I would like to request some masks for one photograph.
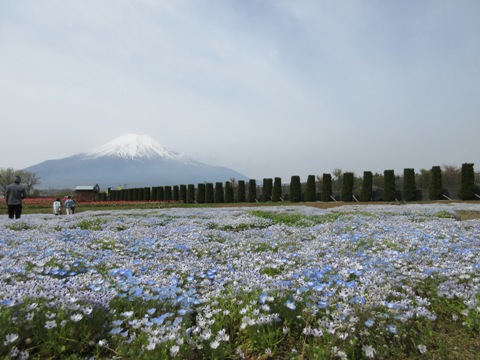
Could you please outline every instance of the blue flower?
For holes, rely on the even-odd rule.
[[[328,301],[319,301],[317,304],[318,308],[323,309],[327,307],[328,307],[329,304]]]
[[[393,324],[389,324],[387,327],[387,329],[390,333],[395,334],[397,334],[398,333],[397,326]]]
[[[295,310],[296,309],[296,305],[295,302],[288,300],[287,300],[285,304],[286,307],[292,310]]]
[[[268,299],[268,294],[266,293],[264,293],[259,296],[259,300],[261,304],[265,304],[267,297]]]
[[[110,334],[114,335],[117,334],[121,333],[123,329],[120,327],[119,327],[112,329],[110,332]]]

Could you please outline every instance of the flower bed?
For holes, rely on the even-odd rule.
[[[478,346],[480,327],[480,220],[456,221],[453,215],[460,210],[480,211],[480,205],[453,204],[449,205],[414,205],[348,206],[327,210],[304,207],[280,207],[130,210],[85,212],[71,216],[25,215],[19,221],[0,218],[0,300],[1,356],[22,357],[169,358],[375,358],[456,357],[470,353],[470,347]],[[443,334],[447,337],[460,331],[466,349],[450,348],[437,339]]]

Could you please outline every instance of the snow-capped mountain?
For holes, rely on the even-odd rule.
[[[88,152],[73,155],[63,159],[45,161],[24,169],[35,174],[41,179],[37,189],[54,189],[73,188],[77,186],[98,184],[103,189],[110,187],[115,188],[119,185],[130,188],[136,187],[190,184],[196,184],[206,182],[224,182],[233,178],[240,180],[248,180],[246,176],[234,170],[224,167],[208,165],[191,159],[165,147],[146,135],[126,134]]]
[[[144,159],[153,158],[159,156],[163,158],[170,159],[176,158],[180,155],[174,151],[169,149],[158,143],[148,135],[129,134],[125,134],[85,154],[85,158],[95,159],[100,157],[111,156],[129,159]]]

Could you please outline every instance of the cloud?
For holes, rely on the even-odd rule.
[[[13,154],[0,165],[20,167],[89,150],[125,133],[146,133],[169,147],[202,160],[214,160],[220,165],[240,164],[239,170],[251,176],[277,176],[272,172],[328,172],[332,166],[348,168],[391,167],[391,163],[409,166],[412,158],[418,158],[418,164],[427,167],[428,156],[418,155],[412,150],[390,152],[383,147],[405,148],[406,138],[439,151],[430,161],[437,163],[446,158],[459,162],[471,155],[479,111],[480,75],[477,70],[480,48],[476,35],[480,32],[479,4],[469,1],[453,4],[447,1],[413,3],[301,1],[135,1],[6,1],[0,3],[0,42],[0,117],[6,133],[15,133],[20,125],[27,155]],[[0,151],[7,153],[17,142],[14,136],[0,144]],[[460,144],[453,150],[443,150],[445,140]],[[57,139],[54,147],[47,139]]]

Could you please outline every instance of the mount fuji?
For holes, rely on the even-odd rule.
[[[248,180],[246,176],[234,170],[224,167],[208,165],[188,158],[158,143],[148,135],[126,134],[86,153],[81,153],[57,160],[49,160],[23,169],[26,171],[35,173],[40,179],[39,189],[53,189],[74,188],[80,185],[93,185],[98,184],[102,188],[125,186],[130,188],[137,187],[189,184],[196,184],[206,182],[224,182],[233,178],[237,180]]]

